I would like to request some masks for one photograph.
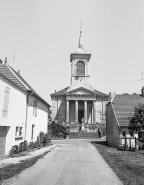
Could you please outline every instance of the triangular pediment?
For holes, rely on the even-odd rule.
[[[65,94],[68,95],[94,95],[98,94],[86,88],[82,87],[66,92]]]

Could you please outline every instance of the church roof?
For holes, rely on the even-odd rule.
[[[98,94],[103,96],[107,96],[109,95],[96,90],[93,90]]]
[[[40,97],[37,93],[24,79],[24,78],[11,67],[6,63],[2,64],[0,66],[0,75],[4,78],[6,79],[11,83],[23,91],[32,91],[34,94],[36,96],[46,104],[50,107],[50,106],[44,99]]]
[[[51,97],[54,96],[64,96],[67,91],[69,87],[67,87],[65,88],[50,95]],[[94,89],[94,92],[99,95],[102,96],[108,96],[108,95]]]
[[[53,96],[63,96],[67,91],[68,87],[65,88],[61,90],[51,94],[50,96],[52,97]]]
[[[128,125],[129,122],[128,117],[132,116],[134,113],[134,107],[138,105],[139,103],[142,104],[144,103],[144,97],[143,97],[138,94],[134,93],[135,94],[127,94],[115,95],[113,100],[112,102],[114,111],[116,115],[116,117],[120,126],[124,125]]]

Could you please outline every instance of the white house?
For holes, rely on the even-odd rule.
[[[25,140],[29,141],[28,142],[36,140],[39,133],[41,131],[45,133],[47,132],[48,116],[48,112],[50,105],[35,92],[32,88],[22,77],[22,76],[6,63],[0,65],[0,155],[7,155],[12,146],[16,145]]]

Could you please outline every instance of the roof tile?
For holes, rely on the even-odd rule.
[[[112,103],[113,103],[113,107],[118,121],[120,125],[127,124],[129,123],[128,117],[132,116],[134,112],[134,107],[138,105],[139,103],[142,104],[144,103],[144,97],[143,97],[138,94],[123,94],[121,95],[115,95],[115,96]]]
[[[19,88],[24,91],[30,90],[40,99],[46,104],[49,106],[50,106],[44,99],[40,97],[37,93],[24,79],[24,78],[11,67],[8,64],[4,63],[5,64],[1,64],[0,67],[0,75],[7,79],[9,81],[13,84]]]

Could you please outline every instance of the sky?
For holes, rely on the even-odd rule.
[[[71,72],[70,54],[74,52],[78,47],[79,34],[80,30],[80,21],[83,21],[82,32],[82,43],[83,47],[88,53],[92,54],[90,62],[90,85],[97,90],[107,94],[110,92],[118,94],[125,93],[133,94],[134,93],[140,93],[142,85],[142,81],[137,81],[142,78],[142,72],[144,72],[144,0],[57,0],[0,0],[0,58],[4,61],[7,56],[7,63],[17,71],[20,70],[20,73],[25,80],[31,85],[36,92],[50,104],[51,104],[50,94],[70,86]]]

